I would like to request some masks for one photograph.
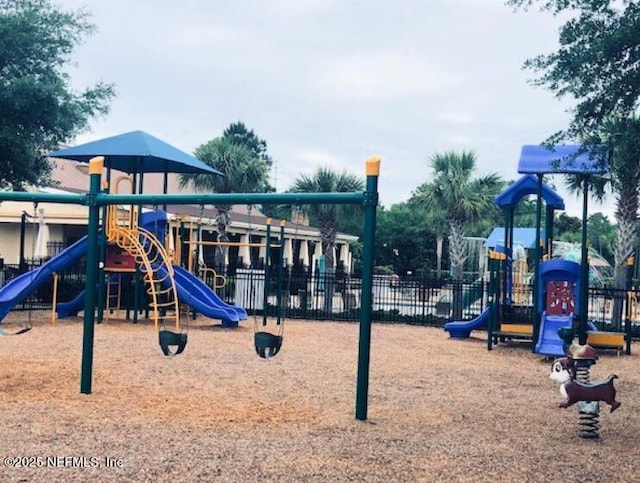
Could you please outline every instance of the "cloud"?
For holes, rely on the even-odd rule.
[[[343,98],[362,98],[371,100],[413,96],[439,91],[459,85],[460,81],[455,74],[423,57],[395,52],[373,52],[329,58],[317,65],[313,76],[317,93],[326,97]]]
[[[473,117],[471,114],[462,112],[444,112],[438,115],[438,117],[441,120],[452,124],[461,125],[469,125],[473,123]]]
[[[436,152],[453,149],[473,149],[478,155],[479,172],[498,172],[507,179],[516,179],[520,146],[540,142],[567,125],[569,101],[559,103],[553,95],[526,82],[534,75],[520,68],[527,58],[556,49],[558,19],[534,11],[515,14],[499,0],[398,0],[392,3],[387,0],[215,0],[113,0],[89,4],[99,31],[72,55],[78,66],[70,70],[74,87],[81,89],[101,79],[115,82],[119,94],[108,117],[92,121],[92,131],[79,139],[94,139],[140,128],[190,152],[198,145],[220,135],[229,122],[243,121],[267,141],[270,153],[278,162],[278,187],[284,189],[300,174],[327,165],[361,174],[364,158],[372,153],[382,156],[381,199],[386,205],[406,200],[412,191],[430,176],[427,160]],[[78,8],[87,0],[59,0],[65,7]]]

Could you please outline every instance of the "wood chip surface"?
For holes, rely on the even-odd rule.
[[[268,362],[257,357],[253,348],[253,320],[242,323],[238,329],[222,329],[209,319],[199,319],[191,325],[186,352],[174,358],[164,358],[157,344],[157,333],[149,322],[112,321],[96,326],[92,395],[80,394],[82,318],[65,319],[52,326],[48,312],[33,312],[33,330],[24,335],[0,337],[0,435],[0,482],[141,481],[147,482],[248,481],[309,482],[344,481],[497,482],[640,482],[640,366],[635,346],[631,357],[603,354],[590,373],[594,380],[615,372],[620,408],[611,415],[607,405],[602,405],[600,440],[579,439],[577,408],[558,409],[561,398],[556,384],[548,378],[550,364],[531,353],[527,345],[500,345],[488,353],[484,332],[473,332],[476,337],[462,341],[450,340],[442,329],[403,325],[373,324],[367,422],[355,420],[355,405],[359,326],[355,323],[286,320],[283,351]],[[10,313],[2,327],[16,328],[26,313]],[[9,467],[3,461],[12,457]]]

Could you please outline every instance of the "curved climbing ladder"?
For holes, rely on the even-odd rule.
[[[174,355],[183,351],[186,344],[186,333],[181,333],[180,313],[172,263],[166,250],[154,234],[138,225],[138,207],[133,206],[129,212],[124,212],[125,217],[118,215],[123,212],[114,206],[109,208],[107,228],[107,239],[132,255],[143,276],[147,294],[150,296],[150,307],[154,324],[160,335],[160,344],[165,355]],[[175,327],[175,333],[163,329],[172,325]],[[177,346],[177,350],[172,353],[168,346]]]

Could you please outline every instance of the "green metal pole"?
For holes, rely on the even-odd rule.
[[[588,277],[589,273],[588,258],[587,233],[588,199],[588,176],[584,174],[583,187],[583,202],[582,225],[582,234],[581,241],[582,245],[580,275],[580,295],[579,305],[580,309],[578,331],[578,338],[579,344],[583,345],[587,343],[588,296]]]
[[[109,287],[105,280],[105,275],[104,266],[106,258],[106,248],[107,216],[108,206],[102,206],[102,226],[99,238],[99,245],[98,282],[98,290],[97,309],[98,311],[97,322],[102,324],[107,297],[106,293]],[[111,169],[108,167],[106,175],[106,189],[103,191],[109,192],[111,179]]]
[[[285,238],[285,220],[281,220],[280,225],[280,248],[278,260],[277,285],[276,300],[276,315],[277,325],[280,325],[282,321],[282,308],[284,284],[284,260]]]
[[[98,254],[99,207],[94,201],[100,189],[100,181],[105,157],[99,156],[91,159],[89,164],[90,182],[90,188],[88,196],[89,211],[88,230],[88,241],[86,261],[85,303],[84,312],[83,341],[81,369],[81,394],[91,394],[94,339],[94,331],[96,296],[96,285]]]
[[[26,201],[40,203],[45,203],[45,202],[61,204],[70,204],[87,205],[87,194],[62,194],[40,193],[18,192],[14,192],[0,191],[0,201]]]
[[[249,204],[253,205],[262,204],[278,204],[289,205],[314,204],[362,204],[366,193],[360,192],[340,193],[336,192],[328,193],[318,192],[320,193],[241,193],[187,194],[100,194],[97,198],[98,205],[107,204],[135,204],[154,205],[171,204],[184,205],[188,204],[199,205],[218,205]],[[79,204],[85,204],[85,195],[53,195],[48,193],[46,197],[28,198],[23,195],[19,196],[12,193],[8,193],[11,197],[5,198],[15,200],[46,201],[58,202],[58,198]],[[4,199],[7,194],[0,192],[0,200]]]
[[[371,333],[372,291],[376,219],[378,200],[378,179],[380,171],[380,157],[371,157],[366,160],[366,172],[367,178],[365,196],[363,202],[365,213],[365,221],[363,243],[363,258],[362,281],[359,335],[359,348],[356,397],[356,420],[367,420],[369,374]]]

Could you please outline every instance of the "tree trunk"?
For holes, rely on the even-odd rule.
[[[231,210],[231,206],[224,205],[217,207],[216,227],[217,237],[217,241],[225,243],[229,241],[228,232],[228,227],[230,224],[230,218],[229,211]],[[225,262],[227,258],[228,249],[228,245],[220,245],[216,247],[215,254],[215,264],[217,269],[221,267],[226,270]]]
[[[437,279],[440,280],[442,275],[442,265],[443,243],[443,235],[438,235],[436,239],[436,245],[437,267]]]
[[[458,220],[450,220],[450,241],[449,248],[450,260],[453,270],[453,278],[457,280],[462,280],[464,272],[464,264],[467,259],[466,243],[464,237],[464,232],[465,228],[464,223]]]
[[[616,290],[616,294],[622,294],[617,291],[625,289],[626,281],[627,259],[633,255],[633,249],[636,237],[638,199],[635,192],[625,195],[621,193],[618,199],[617,207],[615,217],[618,227],[614,249],[614,279],[613,285]],[[620,330],[622,326],[624,298],[616,296],[614,300],[613,307],[612,321],[616,330]]]
[[[336,232],[335,224],[328,222],[321,222],[321,236],[323,252],[325,259],[325,265],[326,269],[325,274],[324,310],[327,315],[332,313],[333,305],[333,298],[335,291],[335,265],[334,252]]]
[[[465,227],[463,222],[459,220],[450,220],[450,241],[449,248],[450,258],[453,269],[454,288],[453,293],[453,314],[454,320],[461,320],[463,308],[462,305],[462,283],[464,276],[464,263],[467,259],[466,244],[464,237],[464,231]]]

